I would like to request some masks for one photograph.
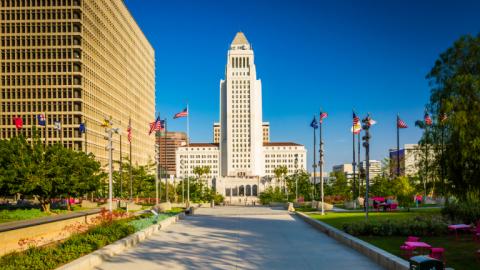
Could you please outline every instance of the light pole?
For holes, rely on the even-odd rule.
[[[159,189],[158,185],[159,179],[159,145],[157,142],[155,145],[155,162],[156,160],[155,167],[156,172],[155,175],[155,181],[156,199],[156,204],[159,204]]]
[[[295,158],[294,162],[295,170],[296,188],[296,200],[298,204],[298,169],[297,171],[298,165],[298,154],[295,154]]]
[[[121,129],[117,128],[113,128],[111,124],[111,119],[109,120],[105,120],[104,127],[105,127],[105,131],[107,134],[108,143],[109,159],[109,211],[112,212],[113,208],[113,179],[112,175],[113,169],[113,148],[112,137],[113,133],[119,134]]]
[[[185,201],[185,193],[184,191],[185,177],[182,181],[182,202],[184,205]],[[184,168],[184,161],[182,158],[180,162],[181,165],[180,168],[182,172]]]
[[[370,125],[371,127],[372,121],[369,114],[367,117],[362,120],[363,124],[363,127],[362,127],[365,131],[365,136],[362,137],[363,141],[363,145],[365,148],[365,160],[366,164],[365,169],[366,190],[365,197],[365,206],[366,220],[368,220],[369,202],[369,169],[370,165],[369,160],[369,141],[371,137],[369,131]]]

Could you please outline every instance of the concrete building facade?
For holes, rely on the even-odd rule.
[[[187,145],[187,138],[186,133],[182,132],[166,132],[157,132],[156,137],[156,146],[158,146],[159,162],[159,166],[162,172],[166,171],[167,175],[176,175],[177,168],[176,163],[176,151],[179,147]]]
[[[1,59],[0,122],[0,139],[7,139],[18,134],[12,119],[16,117],[22,118],[24,126],[19,132],[28,138],[32,137],[33,128],[37,127],[48,144],[60,142],[65,146],[73,149],[92,152],[103,165],[107,162],[105,131],[101,124],[105,118],[111,118],[114,126],[123,129],[122,149],[128,149],[126,130],[130,120],[132,128],[132,159],[134,163],[145,164],[154,157],[154,137],[147,134],[148,123],[154,118],[155,103],[155,73],[154,50],[124,4],[121,0],[56,0],[34,1],[1,0],[0,5],[1,27],[0,48]],[[114,135],[114,159],[119,161],[120,136]],[[46,127],[39,127],[37,120],[38,114],[43,114],[47,122]],[[86,134],[82,134],[79,129],[80,123],[85,123],[87,127]],[[54,121],[61,121],[61,131],[54,130]]]

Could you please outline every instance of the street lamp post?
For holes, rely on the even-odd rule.
[[[371,137],[369,131],[370,125],[371,127],[371,120],[370,115],[366,115],[368,116],[362,120],[363,124],[363,127],[362,127],[365,131],[365,136],[362,137],[363,141],[363,145],[365,148],[365,160],[366,164],[365,169],[366,190],[365,197],[365,208],[366,220],[368,220],[369,204],[369,169],[370,165],[369,160],[369,141]]]
[[[298,168],[297,170],[298,166],[298,154],[295,154],[295,158],[294,162],[295,168],[296,190],[296,200],[298,203]]]
[[[109,161],[109,211],[112,212],[113,208],[113,175],[112,177],[113,169],[113,143],[112,141],[113,133],[119,134],[121,129],[117,128],[113,128],[111,125],[111,119],[109,120],[105,120],[105,132],[107,133],[107,137],[106,138],[108,141]]]
[[[156,169],[155,176],[155,182],[156,200],[156,204],[159,204],[159,182],[158,184],[159,180],[159,144],[157,144],[159,143],[155,144],[155,171]]]

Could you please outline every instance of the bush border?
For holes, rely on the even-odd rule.
[[[93,252],[68,263],[57,268],[57,270],[82,270],[93,269],[102,263],[123,252],[127,249],[135,246],[141,242],[149,238],[153,234],[168,227],[170,225],[175,223],[179,220],[184,218],[185,214],[183,212],[159,222],[158,224],[154,224],[144,229],[101,248]]]
[[[409,270],[409,262],[386,251],[353,236],[331,226],[321,221],[314,219],[307,215],[303,213],[299,212],[295,212],[298,217],[310,225],[314,228],[324,233],[342,243],[356,250],[374,261],[381,266],[389,270]]]

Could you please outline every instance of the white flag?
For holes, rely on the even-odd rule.
[[[59,121],[54,121],[54,129],[57,130],[61,130],[61,122]]]

